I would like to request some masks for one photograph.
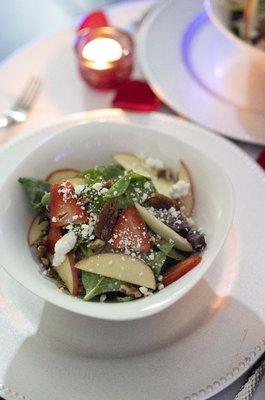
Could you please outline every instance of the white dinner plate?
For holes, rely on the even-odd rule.
[[[160,98],[175,111],[200,124],[225,135],[233,139],[260,144],[265,144],[265,93],[256,88],[264,87],[264,75],[250,63],[244,52],[225,37],[211,24],[203,9],[203,0],[189,0],[181,1],[169,0],[163,1],[145,18],[138,36],[138,51],[139,61],[144,75]],[[259,98],[258,112],[255,104],[258,96]]]
[[[158,113],[144,114],[125,113],[120,110],[100,110],[72,116],[49,128],[36,133],[4,148],[0,153],[1,161],[0,182],[21,159],[47,137],[65,126],[82,122],[99,120],[134,123],[167,132],[174,132],[181,128],[184,140],[204,152],[206,146],[210,156],[222,165],[230,177],[234,187],[237,205],[234,223],[224,248],[207,274],[190,292],[174,305],[157,315],[143,320],[119,323],[95,320],[65,311],[43,301],[20,286],[0,269],[0,382],[3,386],[0,393],[8,399],[14,398],[38,400],[67,400],[72,398],[102,400],[124,399],[129,400],[203,400],[220,391],[233,382],[255,362],[265,349],[265,339],[264,335],[265,317],[264,289],[265,285],[264,262],[264,217],[265,179],[260,167],[235,146],[226,140],[180,119]]]

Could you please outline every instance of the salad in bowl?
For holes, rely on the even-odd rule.
[[[165,167],[160,159],[125,153],[114,154],[112,163],[105,165],[95,165],[84,171],[69,168],[56,170],[49,174],[45,180],[27,177],[22,177],[18,179],[26,192],[30,205],[38,212],[30,226],[28,234],[28,242],[41,266],[41,273],[56,284],[62,290],[87,301],[114,302],[127,302],[150,296],[176,281],[200,264],[206,244],[205,235],[196,224],[194,216],[195,198],[190,169],[180,160],[177,172]]]
[[[259,56],[260,61],[264,63],[265,37],[265,0],[204,0],[205,9],[211,20],[214,24],[227,38],[232,39],[234,43],[240,45],[249,55],[254,61],[253,56]]]
[[[240,0],[230,0],[229,6],[230,8],[230,19],[231,29],[237,36],[260,49],[265,51],[265,0],[248,0],[244,1]]]

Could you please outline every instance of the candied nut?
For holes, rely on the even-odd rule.
[[[97,239],[93,241],[94,242],[89,243],[87,247],[92,250],[98,250],[104,246],[105,245],[105,241],[104,241],[100,239]]]
[[[42,256],[46,254],[47,252],[47,247],[44,245],[42,244],[38,246],[37,249],[38,252],[40,256]]]
[[[48,239],[47,235],[44,236],[38,239],[34,242],[34,246],[38,251],[38,247],[41,246],[45,246],[46,248],[47,243],[47,239]]]
[[[172,180],[173,178],[171,171],[168,169],[166,169],[162,168],[164,169],[159,169],[157,172],[157,177],[159,178],[163,178],[167,180],[168,181]]]
[[[50,263],[49,259],[45,257],[41,257],[40,259],[40,263],[41,262],[43,266],[48,267]]]
[[[179,199],[172,199],[164,195],[158,193],[154,193],[146,200],[146,204],[150,207],[152,207],[156,209],[167,209],[167,210],[173,207],[177,210],[179,210],[180,206],[180,202]]]
[[[91,203],[92,199],[90,196],[83,194],[85,195],[81,195],[79,199],[79,200],[83,205],[87,205],[85,204]]]
[[[105,188],[110,189],[112,187],[113,183],[113,181],[111,180],[109,180],[105,182],[102,187]]]
[[[106,203],[102,208],[98,216],[98,219],[94,229],[95,235],[99,238],[106,241],[110,239],[112,232],[113,229],[116,223],[118,216],[118,208],[112,203]]]
[[[149,239],[151,243],[156,243],[156,237],[155,236],[151,236]]]
[[[127,295],[132,296],[136,298],[142,297],[142,295],[138,288],[135,286],[131,284],[127,283],[122,283],[119,289],[119,290]]]

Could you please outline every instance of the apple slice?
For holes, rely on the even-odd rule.
[[[49,224],[47,220],[41,221],[40,217],[38,214],[33,220],[28,232],[28,242],[29,246],[35,245],[33,244],[44,235],[45,230],[47,230]]]
[[[76,177],[68,179],[74,188],[75,190],[77,186],[80,186],[85,185],[85,179],[80,177]]]
[[[180,162],[179,172],[178,176],[179,180],[183,181],[189,184],[189,191],[187,195],[180,198],[183,207],[184,207],[186,216],[190,216],[193,210],[194,206],[194,194],[191,176],[187,167],[184,162]]]
[[[52,184],[55,183],[60,183],[65,180],[75,177],[76,175],[79,171],[74,169],[59,169],[54,171],[47,176],[45,180],[46,181]]]
[[[116,162],[122,166],[126,170],[132,170],[144,176],[151,178],[155,188],[160,193],[166,196],[170,197],[170,191],[171,187],[175,182],[172,180],[167,180],[163,178],[158,178],[155,170],[152,169],[146,166],[143,160],[134,155],[128,154],[118,154],[113,157]]]
[[[60,277],[66,285],[71,295],[76,296],[78,292],[78,272],[75,266],[74,256],[73,253],[68,253],[65,258],[64,262],[57,267],[54,267]]]
[[[149,227],[162,238],[166,240],[174,242],[174,247],[180,250],[188,252],[192,251],[192,246],[188,241],[173,230],[157,218],[150,212],[147,209],[136,203],[134,204],[142,218]]]
[[[150,172],[147,168],[142,160],[136,156],[132,154],[118,154],[113,156],[114,160],[123,167],[126,171],[131,170],[132,170],[142,175],[147,177],[151,177]]]
[[[156,287],[155,278],[151,268],[142,261],[136,258],[127,255],[111,253],[103,253],[105,254],[100,254],[89,257],[78,262],[75,266],[78,269],[97,274],[107,277],[117,279],[126,282],[134,284],[140,286],[144,286],[151,289],[155,289]]]
[[[175,266],[171,267],[169,271],[164,275],[162,283],[163,283],[165,287],[172,283],[179,279],[190,271],[194,268],[201,262],[202,258],[202,257],[197,255],[193,255],[182,261],[176,264]]]
[[[167,180],[163,178],[159,178],[154,175],[151,176],[155,189],[156,187],[157,192],[164,195],[168,197],[170,197],[170,193],[172,185],[174,185],[175,182],[171,180]]]
[[[246,0],[244,8],[244,15],[243,19],[244,23],[244,35],[245,39],[249,40],[251,32],[254,30],[257,22],[257,17],[259,2],[259,0]]]

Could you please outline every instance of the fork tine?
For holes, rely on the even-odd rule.
[[[40,88],[41,82],[40,78],[36,77],[33,77],[28,83],[25,88],[18,100],[16,104],[17,107],[20,107],[25,109],[29,108],[31,104],[35,98],[38,93]]]
[[[18,97],[16,102],[15,105],[18,106],[23,102],[24,98],[26,98],[31,88],[35,78],[31,78],[31,79],[27,81],[21,93]]]
[[[37,95],[39,91],[41,83],[41,81],[40,79],[36,77],[33,81],[31,86],[27,94],[23,100],[23,107],[26,109],[30,107]]]

